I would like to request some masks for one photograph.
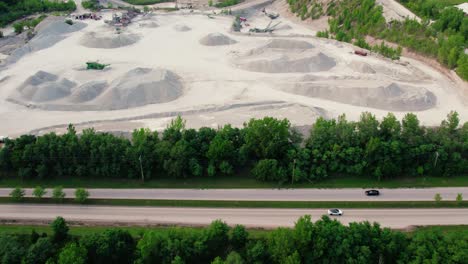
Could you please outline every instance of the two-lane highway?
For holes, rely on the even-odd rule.
[[[369,197],[364,194],[365,189],[354,188],[334,189],[87,189],[90,193],[90,198],[113,199],[151,199],[174,200],[203,200],[248,201],[433,201],[436,193],[441,194],[443,200],[454,201],[458,193],[462,193],[464,198],[468,199],[468,187],[456,187],[452,188],[410,188],[388,189],[379,189],[382,195]],[[10,188],[0,188],[0,197],[7,197],[12,189]],[[67,197],[74,197],[74,193],[75,189],[64,189]],[[31,197],[33,189],[26,189],[26,196]],[[44,197],[51,197],[52,189],[47,189],[48,194]]]
[[[51,221],[57,216],[62,216],[67,220],[85,223],[120,224],[138,224],[142,225],[163,224],[206,225],[216,219],[221,219],[230,224],[241,224],[251,227],[261,227],[270,228],[280,226],[293,226],[296,220],[302,215],[311,215],[313,221],[318,220],[322,215],[327,213],[327,209],[250,209],[216,208],[181,208],[159,207],[91,206],[64,205],[0,205],[0,220],[35,221]],[[404,228],[414,225],[459,225],[468,223],[468,209],[344,209],[344,215],[340,217],[333,217],[345,224],[362,221],[379,222],[383,227]]]

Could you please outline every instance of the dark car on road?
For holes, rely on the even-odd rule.
[[[377,190],[369,190],[365,191],[365,194],[368,196],[376,196],[380,195],[380,192]]]

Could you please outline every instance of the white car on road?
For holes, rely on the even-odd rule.
[[[328,210],[328,214],[331,216],[341,216],[343,214],[342,210],[338,209],[334,208],[336,209],[330,209]]]

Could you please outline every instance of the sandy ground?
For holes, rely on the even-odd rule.
[[[0,135],[15,136],[27,132],[44,133],[50,131],[62,132],[69,122],[81,127],[99,126],[104,130],[129,130],[143,126],[153,129],[163,129],[174,116],[180,114],[185,118],[189,127],[218,126],[229,123],[239,126],[252,117],[271,116],[290,119],[295,126],[308,125],[320,116],[330,118],[345,113],[350,120],[357,120],[362,111],[371,111],[380,118],[393,111],[400,119],[409,111],[416,112],[424,125],[438,125],[450,110],[457,110],[463,123],[468,120],[468,108],[457,93],[466,82],[456,83],[427,65],[410,58],[402,58],[400,62],[394,62],[376,55],[361,57],[353,54],[355,47],[349,44],[313,37],[316,31],[282,16],[274,22],[281,22],[274,34],[230,33],[233,16],[217,16],[213,19],[197,11],[193,13],[183,11],[140,17],[119,35],[102,21],[85,21],[86,27],[76,32],[64,33],[55,45],[26,54],[18,61],[0,69]],[[137,82],[132,86],[125,77],[136,68],[159,69],[170,73],[146,82],[146,78],[131,77]],[[210,46],[204,45],[199,40],[213,33],[220,33],[237,42],[229,45]],[[248,14],[249,27],[265,27],[270,22],[255,6]],[[96,60],[111,65],[103,72],[84,71],[85,61]],[[127,105],[129,109],[116,109],[114,104],[104,105],[115,96],[120,96],[117,107],[124,104],[123,100],[138,100]],[[106,48],[88,47],[89,33],[98,38]],[[287,46],[268,48],[275,39],[291,41]],[[86,102],[72,103],[77,94],[86,96]],[[296,42],[308,42],[313,48],[297,48]],[[45,72],[50,80],[38,80],[38,71]],[[174,79],[181,82],[182,90],[174,92]],[[92,86],[96,82],[106,83],[102,89]],[[113,14],[106,11],[103,16],[108,20]],[[181,26],[188,27],[188,31],[178,31]],[[275,5],[266,8],[274,11]]]
[[[393,20],[397,20],[401,21],[407,19],[405,18],[415,19],[420,22],[422,20],[421,19],[409,10],[395,0],[377,0],[376,3],[383,6],[383,14],[386,20],[389,21]]]
[[[327,214],[327,209],[266,209],[184,208],[152,207],[94,206],[42,205],[0,205],[0,220],[5,221],[17,220],[21,222],[34,220],[47,221],[53,220],[57,216],[63,216],[67,221],[80,222],[105,223],[112,222],[117,225],[122,224],[160,224],[207,225],[217,219],[221,219],[230,225],[242,224],[248,227],[258,227],[271,228],[281,226],[292,227],[299,217],[310,214],[313,221],[318,220],[322,215]],[[468,216],[468,209],[439,209],[344,209],[343,216],[333,217],[345,224],[363,221],[378,222],[382,227],[401,228],[416,225],[458,225],[465,224]]]
[[[468,188],[460,187],[454,187],[452,188],[411,188],[389,189],[379,189],[381,195],[377,196],[366,196],[363,189],[356,188],[334,189],[208,189],[105,189],[87,189],[90,194],[90,198],[97,199],[144,199],[167,200],[209,200],[242,201],[433,201],[435,194],[439,193],[444,201],[455,201],[457,194],[461,193],[464,197],[468,197]],[[12,189],[10,188],[0,188],[0,197],[8,197]],[[63,189],[67,197],[74,197],[74,193],[75,189]],[[26,197],[32,197],[33,189],[25,189]],[[51,197],[52,189],[47,189],[47,195],[44,197]]]

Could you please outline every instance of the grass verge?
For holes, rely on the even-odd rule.
[[[133,179],[101,179],[79,178],[48,179],[38,180],[22,180],[17,178],[9,177],[0,178],[0,187],[13,187],[20,186],[24,188],[32,188],[39,185],[45,187],[52,188],[56,186],[62,186],[65,188],[76,188],[80,187],[87,188],[188,188],[203,189],[226,188],[401,188],[448,187],[463,187],[468,186],[468,175],[462,176],[444,177],[407,177],[381,181],[369,178],[359,177],[336,177],[330,178],[314,183],[300,183],[279,185],[275,183],[263,182],[256,181],[254,178],[243,175],[228,177],[205,177],[185,179],[179,179],[165,178],[143,182]]]
[[[278,201],[229,201],[207,200],[151,200],[129,199],[89,199],[85,205],[127,206],[149,206],[172,207],[229,208],[336,208],[426,208],[468,208],[468,201],[457,202],[455,201],[443,201],[439,202],[431,201],[368,201]],[[57,204],[55,200],[51,198],[44,198],[40,199],[28,197],[23,199],[22,203],[35,204]],[[11,197],[0,197],[0,204],[10,204],[15,202]],[[71,198],[65,198],[60,204],[80,204]]]

